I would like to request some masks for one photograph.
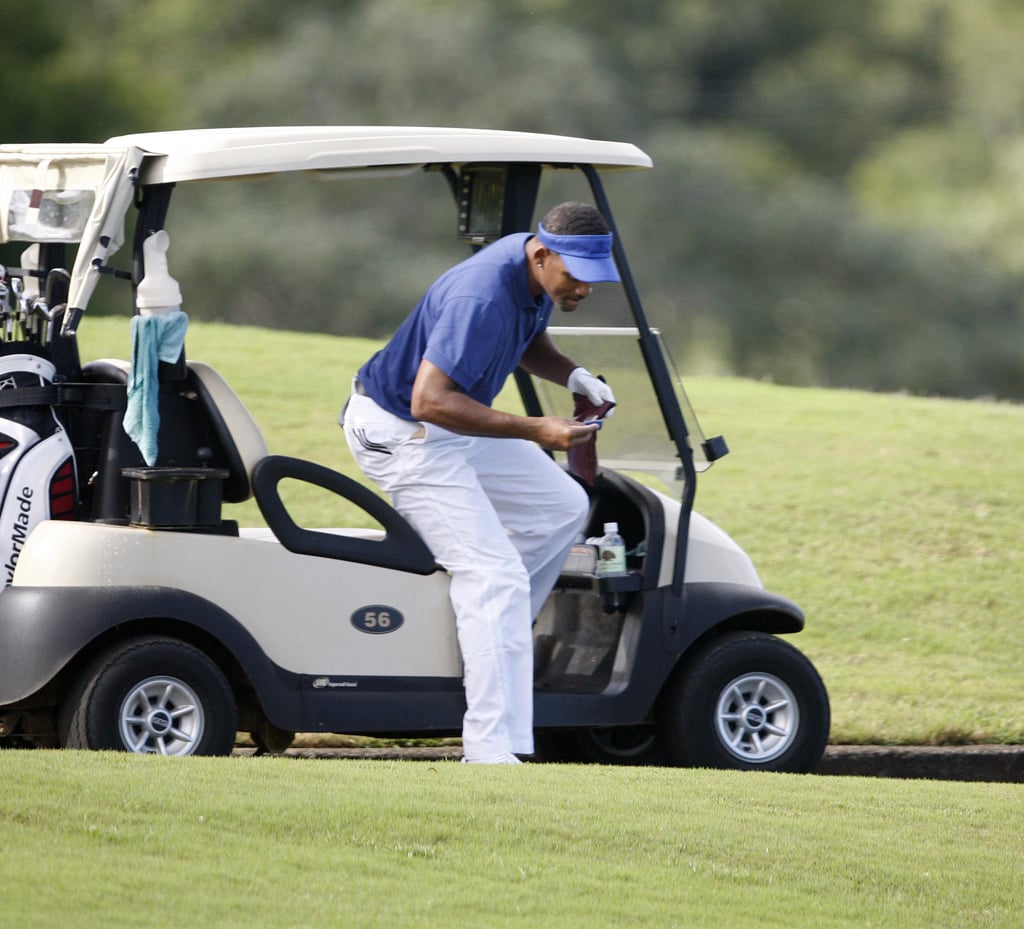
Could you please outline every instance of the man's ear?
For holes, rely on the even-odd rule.
[[[538,241],[536,241],[534,247],[531,251],[530,257],[530,261],[535,264],[540,263],[551,254],[549,249]]]

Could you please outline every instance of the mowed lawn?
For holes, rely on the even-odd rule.
[[[454,763],[321,760],[269,757],[173,759],[102,753],[0,751],[0,827],[7,892],[0,913],[1,929],[221,927],[624,927],[864,929],[871,926],[932,929],[1019,928],[1024,860],[1020,786],[568,765],[473,766]]]
[[[2,751],[0,755],[0,827],[7,892],[0,910],[0,929],[196,927],[651,927],[817,929],[1019,927],[1022,902],[1024,799],[1020,785],[888,780],[694,770],[560,765],[470,766],[447,762],[399,762],[253,757],[177,759],[59,751]],[[726,378],[700,378],[689,386],[708,433],[725,433],[733,452],[701,479],[697,505],[750,551],[767,585],[802,604],[808,629],[793,640],[816,662],[831,692],[834,742],[1024,741],[1019,665],[1021,651],[1019,501],[1024,415],[1020,406],[788,388]],[[374,346],[371,342],[193,324],[188,353],[220,368],[264,427],[271,451],[310,458],[355,474],[334,421],[353,370]],[[126,321],[92,318],[82,327],[84,356],[127,355]],[[250,524],[261,520],[248,503],[228,514]]]

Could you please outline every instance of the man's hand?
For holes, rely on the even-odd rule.
[[[554,417],[541,417],[531,420],[536,425],[536,433],[532,438],[542,447],[549,450],[566,451],[572,447],[584,444],[600,427],[598,423],[586,424],[571,420]]]
[[[573,369],[568,378],[566,386],[570,392],[584,395],[596,406],[600,406],[606,403],[615,403],[614,393],[606,383],[583,367],[579,366]],[[605,415],[611,415],[611,410]]]

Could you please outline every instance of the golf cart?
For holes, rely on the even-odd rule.
[[[455,204],[451,227],[472,248],[533,226],[540,180],[551,173],[581,175],[593,203],[615,224],[600,174],[651,166],[648,156],[630,144],[498,131],[406,128],[321,127],[184,131],[118,137],[100,145],[0,145],[0,242],[28,243],[18,266],[3,269],[0,297],[0,547],[8,582],[0,597],[0,746],[53,746],[178,754],[228,754],[242,730],[264,751],[282,751],[297,732],[423,737],[458,734],[465,705],[447,575],[406,521],[381,496],[344,474],[307,459],[271,454],[248,410],[213,367],[186,357],[180,321],[169,208],[176,196],[203,181],[309,174],[340,179],[427,177]],[[628,549],[626,574],[600,576],[592,545],[580,540],[535,625],[535,720],[539,758],[552,760],[671,764],[798,772],[814,770],[828,740],[830,704],[812,663],[778,635],[801,631],[804,617],[795,604],[764,589],[749,558],[726,534],[693,510],[697,474],[728,451],[723,439],[703,437],[661,334],[647,322],[619,235],[614,254],[623,281],[620,325],[549,330],[566,353],[613,384],[621,410],[600,431],[597,471],[581,478],[592,502],[586,536],[599,536],[604,522],[617,522]],[[101,278],[132,311],[132,359],[80,360],[77,333]],[[360,528],[311,526],[293,514],[281,487],[298,482],[343,499],[362,515]],[[518,371],[514,381],[528,414],[574,415],[570,393]],[[223,508],[254,498],[266,526],[242,527]],[[134,219],[130,270],[110,263]],[[182,280],[185,303],[201,283]]]

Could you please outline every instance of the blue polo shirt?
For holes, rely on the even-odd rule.
[[[474,254],[439,277],[395,333],[390,342],[359,369],[358,377],[366,392],[379,406],[404,419],[413,419],[410,409],[412,386],[422,358],[428,360],[450,377],[467,395],[489,407],[533,339],[548,326],[553,304],[546,294],[535,300],[529,290],[524,247],[531,233],[508,235]]]

